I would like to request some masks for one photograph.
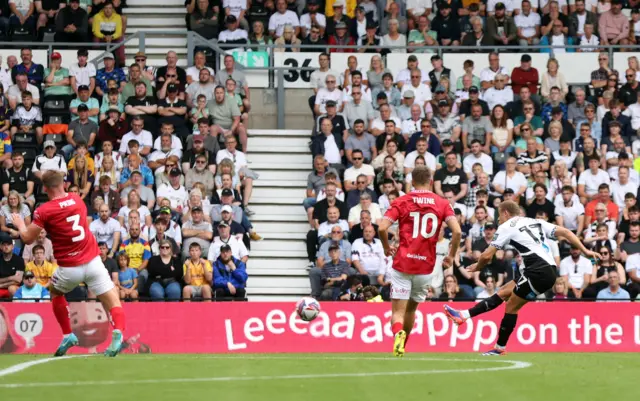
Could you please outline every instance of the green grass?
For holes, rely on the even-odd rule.
[[[637,378],[640,367],[640,360],[636,354],[616,354],[610,353],[576,354],[563,353],[523,354],[484,358],[474,354],[409,354],[401,360],[380,354],[339,354],[211,355],[121,355],[114,359],[96,356],[57,360],[30,367],[20,372],[0,377],[0,400],[18,401],[39,399],[46,395],[46,399],[55,401],[140,400],[219,400],[256,401],[260,400],[305,401],[435,400],[442,401],[503,400],[514,401],[521,400],[604,401],[612,399],[636,399],[640,394]],[[42,356],[0,355],[0,370],[21,363],[46,358]],[[521,369],[494,371],[480,370],[514,365],[503,361],[529,362],[531,366]]]

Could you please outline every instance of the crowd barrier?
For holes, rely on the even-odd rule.
[[[389,352],[392,347],[392,334],[389,327],[390,303],[334,303],[326,302],[318,318],[309,324],[296,317],[293,303],[142,303],[125,305],[127,321],[126,337],[128,346],[124,352],[139,353],[187,353],[370,352]],[[636,303],[535,303],[526,306],[521,312],[518,325],[511,338],[509,349],[514,352],[640,352],[640,310]],[[425,303],[420,306],[408,347],[410,352],[478,352],[491,347],[496,341],[503,308],[486,314],[458,328],[445,317],[441,303]],[[14,303],[0,306],[0,353],[52,353],[59,343],[61,334],[48,303]],[[73,329],[80,341],[80,346],[73,349],[75,353],[101,352],[108,346],[110,329],[108,316],[98,302],[71,303],[70,311]],[[455,303],[458,308],[471,307],[471,303]]]

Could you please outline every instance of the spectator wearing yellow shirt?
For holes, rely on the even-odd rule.
[[[92,30],[94,37],[94,42],[111,43],[121,42],[124,36],[122,18],[115,10],[111,0],[107,0],[104,5],[101,11],[99,12],[93,17]],[[115,52],[116,52],[117,61],[122,65],[125,61],[124,46],[120,46]]]
[[[119,252],[124,252],[130,257],[129,267],[136,269],[138,273],[138,283],[137,287],[139,292],[145,292],[148,275],[147,266],[152,255],[150,246],[148,242],[140,236],[141,232],[141,228],[139,223],[131,223],[128,230],[129,237],[120,244]]]
[[[81,142],[77,144],[76,153],[77,155],[81,155],[85,157],[87,169],[95,176],[95,163],[88,150],[88,144]],[[75,165],[75,157],[72,157],[68,164],[68,171],[74,170]]]
[[[38,284],[42,285],[44,288],[48,288],[50,283],[51,278],[58,266],[46,260],[45,255],[45,248],[41,245],[35,245],[32,250],[34,260],[27,263],[25,270],[33,272],[36,278]]]
[[[186,260],[183,266],[183,279],[186,285],[183,289],[183,301],[188,301],[193,297],[200,297],[205,301],[211,301],[212,297],[212,292],[213,270],[210,262],[201,258],[202,252],[201,246],[197,243],[191,243],[189,247],[189,254],[190,258]]]
[[[353,19],[355,16],[355,9],[357,4],[357,0],[346,0],[346,5],[344,0],[327,0],[325,3],[325,16],[328,18],[333,17],[334,15],[335,8],[341,7],[343,8],[342,13],[347,15],[349,18]]]

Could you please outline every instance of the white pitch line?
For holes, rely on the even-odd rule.
[[[74,358],[87,357],[91,355],[74,355],[72,356],[54,357],[42,359],[35,360],[27,362],[20,363],[4,369],[0,370],[0,377],[2,377],[17,373],[25,370],[31,367],[51,362]]]
[[[136,385],[170,383],[193,383],[275,380],[323,379],[330,378],[363,377],[404,376],[449,373],[469,373],[524,369],[532,366],[530,362],[503,360],[494,360],[431,358],[412,358],[406,360],[417,360],[434,361],[496,363],[505,363],[510,365],[506,366],[480,368],[408,371],[386,372],[340,373],[271,376],[243,376],[190,378],[132,380],[79,381],[61,382],[0,383],[0,388],[49,387],[88,386],[131,385]],[[369,360],[373,359],[387,360],[391,358],[340,358],[320,357],[315,359],[333,359]],[[265,357],[260,359],[302,359],[294,357],[287,358]],[[44,364],[54,359],[49,357],[48,359],[37,361]],[[234,357],[239,360],[243,357]],[[222,359],[235,359],[223,357]],[[247,359],[259,359],[248,357]],[[306,359],[314,359],[307,357]]]

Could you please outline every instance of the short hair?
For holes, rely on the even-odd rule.
[[[477,144],[476,143],[481,145],[482,144],[480,140],[476,139],[473,139],[470,144],[471,145]]]
[[[359,71],[357,70],[350,72],[351,76],[358,76],[362,77],[362,73]]]
[[[189,249],[196,248],[201,249],[201,247],[199,243],[195,242],[194,242],[189,245]]]
[[[605,189],[608,191],[610,190],[610,188],[608,184],[604,183],[603,183],[599,185],[598,190],[599,191]]]
[[[567,191],[572,193],[576,193],[575,192],[574,188],[570,185],[564,185],[561,190],[562,192]]]
[[[35,254],[36,252],[41,250],[41,251],[45,252],[45,250],[44,246],[37,244],[32,248],[32,254]]]
[[[507,200],[508,201],[503,201],[499,206],[499,211],[500,213],[504,212],[508,213],[512,217],[521,215],[520,214],[520,206],[515,202]]]
[[[632,205],[634,206],[629,207],[628,211],[629,213],[634,212],[640,212],[640,207],[636,205]]]
[[[431,171],[425,166],[416,166],[412,171],[412,178],[413,182],[417,185],[421,185],[423,186],[428,184],[431,180]]]
[[[57,171],[53,170],[48,170],[43,173],[42,177],[42,181],[43,185],[47,188],[54,188],[60,186],[64,181],[63,174]]]
[[[356,119],[353,124],[354,126],[359,124],[363,124],[364,126],[364,121],[361,119]]]
[[[540,183],[536,183],[533,188],[534,190],[534,191],[538,188],[542,188],[546,194],[548,191],[546,185]]]
[[[26,90],[23,93],[22,91],[21,97],[23,98],[32,97],[32,93],[30,91]]]

